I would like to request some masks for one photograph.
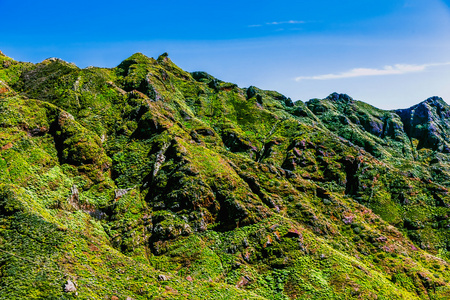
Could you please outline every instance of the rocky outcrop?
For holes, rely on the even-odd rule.
[[[361,147],[376,157],[381,157],[387,155],[391,155],[399,157],[412,157],[414,151],[409,138],[405,131],[403,121],[396,112],[386,111],[378,109],[368,104],[356,100],[345,94],[334,93],[324,99],[313,99],[305,103],[307,107],[322,121],[327,128],[356,145]]]
[[[417,149],[427,148],[445,153],[450,153],[450,138],[449,134],[450,130],[450,107],[439,97],[432,97],[418,104],[407,109],[401,109],[395,111],[400,117],[404,125],[404,130],[410,138],[417,140]]]
[[[227,130],[222,132],[222,140],[224,144],[230,151],[235,152],[246,152],[253,153],[257,154],[257,148],[253,145],[252,145],[251,141],[241,137],[237,132],[231,130]]]
[[[80,172],[85,174],[91,181],[98,182],[105,180],[104,173],[111,167],[111,161],[103,149],[101,139],[96,135],[89,131],[74,120],[72,115],[64,111],[54,110],[54,107],[49,107],[50,114],[57,114],[50,127],[49,132],[53,137],[55,142],[55,146],[58,152],[58,157],[61,164],[70,164],[76,166]]]

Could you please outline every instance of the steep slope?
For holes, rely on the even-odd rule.
[[[58,59],[49,59],[38,64],[22,63],[0,55],[0,166],[2,175],[0,179],[0,298],[64,298],[99,299],[109,298],[232,299],[334,299],[406,299],[449,298],[450,287],[448,215],[450,200],[448,194],[446,104],[437,100],[440,106],[430,104],[430,116],[425,123],[419,108],[401,111],[386,112],[339,94],[305,103],[295,102],[276,92],[251,87],[243,89],[202,72],[187,73],[179,68],[164,54],[155,59],[136,53],[112,69],[92,68],[82,69]],[[420,123],[434,124],[436,139],[423,140]],[[431,160],[441,168],[440,174],[427,168]]]

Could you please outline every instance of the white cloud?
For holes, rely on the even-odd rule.
[[[288,21],[284,21],[268,22],[264,24],[257,24],[247,26],[249,27],[259,27],[267,25],[275,25],[292,24],[304,24],[305,22],[306,21],[290,20]]]
[[[292,20],[288,21],[274,22],[265,23],[267,24],[265,25],[274,25],[291,24],[302,24],[306,22],[304,21],[299,21]]]
[[[402,64],[396,64],[392,66],[386,66],[382,69],[366,68],[356,68],[345,72],[334,74],[333,73],[313,76],[303,76],[295,78],[296,81],[307,80],[322,80],[337,79],[358,77],[369,76],[394,75],[425,71],[429,67],[439,66],[450,65],[450,62],[446,62],[442,63],[435,63],[418,65]]]

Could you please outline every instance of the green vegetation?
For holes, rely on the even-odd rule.
[[[38,64],[21,63],[0,54],[0,299],[446,299],[450,299],[450,124],[450,106],[434,96],[408,110],[384,111],[336,92],[325,99],[296,102],[274,91],[265,91],[256,87],[240,88],[203,72],[188,73],[180,69],[164,54],[155,60],[137,52],[113,69],[94,68],[82,69],[58,59],[48,59]]]

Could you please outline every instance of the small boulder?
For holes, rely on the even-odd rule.
[[[77,289],[76,288],[75,284],[69,279],[68,278],[67,282],[64,287],[64,291],[67,292],[76,292]]]
[[[161,281],[167,281],[168,279],[168,277],[162,274],[158,275],[158,280]]]

